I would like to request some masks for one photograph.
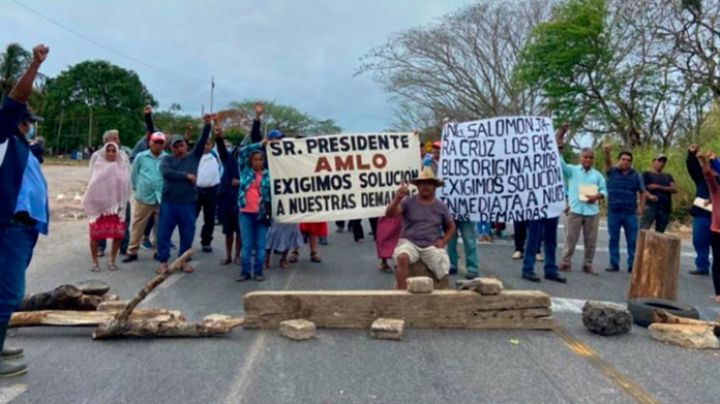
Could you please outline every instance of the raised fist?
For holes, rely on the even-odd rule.
[[[42,44],[40,44],[33,48],[33,62],[40,64],[44,62],[49,52],[49,47],[46,46]]]
[[[152,112],[152,107],[150,105],[146,105],[144,108],[144,114],[151,114]]]
[[[255,104],[255,113],[257,117],[259,117],[264,113],[265,107],[263,103],[259,102]]]
[[[699,150],[699,146],[696,144],[691,144],[688,148],[688,152],[692,154],[697,154],[698,150]]]
[[[608,143],[605,143],[603,146],[603,148],[604,152],[609,153],[612,149],[612,145]]]

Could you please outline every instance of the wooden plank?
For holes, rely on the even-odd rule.
[[[405,291],[383,290],[361,291],[265,291],[247,293],[244,298],[245,320],[244,328],[276,328],[281,321],[296,319],[304,319],[314,322],[319,328],[369,328],[374,320],[381,317],[404,319],[408,328],[458,328],[487,329],[510,328],[549,329],[555,327],[551,316],[549,295],[539,291],[503,291],[500,295],[484,296],[472,291],[441,290],[428,294],[412,294]]]
[[[56,326],[97,326],[105,323],[113,319],[120,311],[80,311],[58,310],[47,310],[43,311],[19,312],[13,313],[10,322],[10,327]],[[129,319],[133,321],[146,320],[159,322],[175,320],[184,320],[183,315],[178,311],[162,309],[137,309]]]
[[[638,248],[640,259],[639,264],[634,268],[628,294],[629,298],[659,298],[671,300],[677,300],[677,295],[681,248],[681,241],[679,237],[643,230],[641,238],[644,238],[642,249]]]

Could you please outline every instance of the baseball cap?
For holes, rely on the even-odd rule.
[[[433,142],[433,148],[441,149],[439,148],[441,148],[441,144],[442,144],[440,140],[436,140],[438,141]]]
[[[658,154],[653,160],[654,161],[660,161],[667,162],[668,159],[666,155],[662,154]]]
[[[268,138],[269,140],[273,140],[280,139],[284,137],[284,135],[282,131],[275,129],[277,130],[273,130],[268,133]]]
[[[177,143],[186,141],[184,140],[186,139],[182,136],[178,134],[176,134],[171,137],[170,144],[171,147],[175,146]]]
[[[150,137],[150,142],[166,142],[166,136],[161,132],[154,132]]]

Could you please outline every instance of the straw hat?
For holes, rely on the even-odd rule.
[[[436,187],[440,187],[444,186],[444,181],[437,178],[434,172],[431,167],[424,167],[419,176],[416,178],[410,181],[410,183],[417,186],[418,182],[425,181],[432,181]]]

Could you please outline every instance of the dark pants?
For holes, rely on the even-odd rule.
[[[655,231],[659,233],[664,233],[670,221],[670,211],[665,208],[652,205],[647,205],[640,221],[640,225],[641,229],[650,229],[653,223],[655,224]]]
[[[713,257],[712,270],[713,283],[716,296],[720,295],[720,234],[713,232],[711,236],[711,244]]]
[[[196,219],[202,209],[203,212],[203,225],[201,231],[201,246],[208,246],[212,243],[218,197],[218,186],[203,188],[197,188],[198,192],[198,199],[196,205]]]
[[[338,230],[344,230],[345,226],[345,221],[336,221],[335,223]]]
[[[528,222],[528,233],[526,251],[538,251],[541,243],[541,237],[544,241],[544,250],[545,254],[544,261],[544,270],[545,276],[550,276],[557,275],[558,269],[556,262],[557,232],[559,218],[554,218],[550,219],[544,219]],[[522,272],[526,275],[534,274],[535,254],[524,254]]]
[[[153,228],[155,224],[155,215],[153,215],[148,219],[144,232],[144,236],[147,240],[149,238],[152,232]]]
[[[620,269],[620,253],[619,245],[621,228],[624,229],[627,248],[627,258],[628,272],[632,271],[636,249],[636,244],[638,232],[638,219],[635,213],[630,213],[629,214],[608,212],[609,245],[610,266],[615,269]]]
[[[158,245],[158,260],[162,263],[167,263],[170,257],[171,237],[175,227],[179,227],[180,243],[178,257],[191,248],[195,232],[195,224],[196,220],[195,203],[176,204],[163,202],[160,207],[159,222],[157,231]]]
[[[125,223],[126,223],[124,236],[121,242],[120,251],[123,255],[127,253],[130,237],[131,211],[131,205],[129,201],[126,207],[125,218]],[[97,241],[98,250],[102,252],[106,250],[107,245],[107,241],[105,239]],[[149,232],[146,233],[149,234]]]
[[[520,251],[518,252],[524,253],[527,236],[528,226],[529,221],[517,221],[513,223],[514,231],[514,237],[515,251]],[[536,254],[540,252],[540,249],[542,245],[543,237],[541,233],[540,243],[538,244],[538,248],[535,252]]]
[[[0,226],[0,323],[8,322],[12,314],[21,305],[25,292],[25,278],[26,270],[32,258],[33,250],[38,238],[38,231],[26,225],[14,223]]]
[[[698,215],[693,217],[693,245],[696,252],[695,266],[697,271],[704,273],[709,273],[710,264],[709,255],[712,234],[710,229],[711,221],[711,216],[707,215]]]
[[[356,241],[364,239],[364,230],[362,224],[361,219],[356,219],[354,220],[350,220],[348,224],[349,229],[353,231],[354,240]],[[378,218],[369,218],[370,226],[375,240],[377,227]]]

